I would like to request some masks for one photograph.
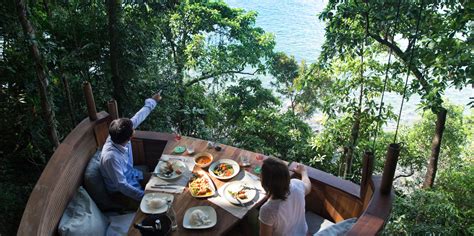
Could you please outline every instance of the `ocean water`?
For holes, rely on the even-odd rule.
[[[256,25],[263,28],[266,32],[270,32],[275,35],[276,45],[276,50],[285,52],[288,55],[294,56],[296,60],[301,61],[303,60],[309,63],[316,61],[321,51],[321,47],[324,41],[324,22],[320,21],[317,16],[324,8],[327,3],[327,0],[225,0],[230,6],[258,12]],[[421,97],[413,94],[408,101],[405,101],[401,117],[401,124],[410,124],[420,118],[418,106]],[[469,97],[474,97],[474,88],[468,87],[461,90],[450,88],[446,90],[444,96],[452,103],[459,105],[466,105],[469,101]],[[386,94],[385,103],[394,106],[394,110],[397,114],[401,103],[401,96],[394,94]],[[316,114],[312,119],[308,120],[309,124],[316,130],[320,129],[321,114]],[[262,76],[264,86],[270,87],[270,82],[272,78],[268,76]],[[383,129],[392,130],[396,127],[396,122],[392,121]],[[468,114],[471,110],[466,107],[465,114]]]

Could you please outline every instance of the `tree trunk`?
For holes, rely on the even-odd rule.
[[[351,131],[351,137],[346,158],[346,162],[344,172],[344,178],[347,178],[348,175],[351,175],[352,169],[351,171],[353,158],[355,148],[357,144],[360,130],[360,123],[362,108],[362,102],[364,93],[363,71],[364,73],[363,66],[363,58],[361,55],[361,81],[358,107],[355,113],[354,114],[354,122]],[[361,54],[362,56],[363,54],[363,48]]]
[[[40,100],[44,119],[46,123],[48,136],[51,142],[55,147],[59,147],[59,141],[55,124],[55,115],[51,105],[50,96],[48,89],[48,81],[47,74],[42,62],[42,58],[36,41],[35,31],[33,27],[27,18],[26,13],[26,6],[24,0],[17,0],[17,8],[19,19],[23,29],[25,36],[28,40],[30,52],[35,63],[35,69],[37,78],[38,86],[38,91],[40,96]]]
[[[348,151],[348,147],[343,147],[343,153],[340,158],[340,163],[338,172],[338,176],[343,176],[344,173],[343,172],[345,169],[346,164],[345,159],[347,156]]]
[[[61,74],[61,80],[63,84],[64,90],[64,94],[67,99],[68,103],[69,117],[70,115],[71,125],[72,125],[71,128],[73,128],[76,126],[76,122],[74,114],[75,114],[74,109],[73,103],[72,99],[69,85],[68,81],[66,77],[62,72]]]
[[[108,25],[110,48],[110,60],[113,88],[113,97],[117,100],[119,111],[124,111],[125,105],[124,103],[126,95],[122,79],[119,72],[119,59],[121,55],[118,41],[119,39],[117,29],[118,18],[120,5],[121,0],[106,0],[108,17]]]
[[[177,78],[177,87],[179,100],[178,101],[178,108],[179,108],[177,116],[177,122],[178,128],[177,126],[178,132],[179,132],[185,135],[189,135],[185,129],[185,109],[186,105],[185,102],[186,92],[186,88],[184,85],[184,78],[183,71],[184,65],[178,64],[176,74],[177,72],[176,80]]]
[[[360,111],[359,111],[354,115],[355,119],[351,130],[351,134],[350,145],[346,148],[348,148],[345,162],[344,176],[342,177],[346,178],[350,175],[351,175],[352,172],[351,167],[352,169],[352,164],[355,147],[357,143],[359,134],[360,126]]]
[[[443,108],[437,112],[437,116],[435,133],[432,141],[431,148],[431,154],[428,166],[427,165],[427,170],[423,185],[424,189],[432,188],[434,183],[436,174],[440,151],[441,143],[446,121],[447,110]]]

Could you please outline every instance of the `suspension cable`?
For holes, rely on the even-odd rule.
[[[404,87],[402,99],[400,108],[397,120],[396,132],[395,133],[394,140],[393,142],[395,143],[397,139],[401,114],[403,107],[407,88],[411,65],[412,64],[413,56],[416,46],[416,42],[418,34],[421,16],[422,16],[422,11],[424,4],[423,0],[421,0],[419,13],[417,21],[415,34],[413,40],[413,44],[410,46],[413,47],[409,49],[410,51],[410,59],[407,68],[407,74]]]
[[[378,115],[378,117],[381,117],[381,115],[383,107],[384,94],[385,92],[388,79],[388,74],[390,67],[391,63],[391,59],[393,51],[393,48],[390,47],[387,65],[386,68],[383,88],[381,96],[380,105]],[[397,28],[398,23],[400,14],[401,2],[401,0],[399,0],[398,3],[396,15],[395,20],[393,23],[393,30],[391,43],[393,44],[394,42],[395,35]],[[375,133],[373,141],[372,149],[375,153],[375,145],[380,127],[380,122],[376,121],[376,126]],[[384,35],[389,35],[390,26],[388,28],[387,26],[386,34]]]

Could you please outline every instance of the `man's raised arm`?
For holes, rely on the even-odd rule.
[[[161,91],[152,96],[152,98],[145,99],[145,104],[131,119],[131,120],[133,124],[133,128],[136,129],[147,117],[156,106],[157,104],[161,99]]]

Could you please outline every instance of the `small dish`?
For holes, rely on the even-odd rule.
[[[184,153],[186,150],[187,149],[183,146],[176,146],[173,151],[174,153],[179,154]]]
[[[210,228],[215,226],[217,222],[217,215],[215,209],[210,206],[195,206],[197,207],[192,207],[187,210],[183,218],[183,227],[187,229],[205,229]],[[191,224],[191,220],[192,214],[195,210],[199,210],[203,212],[207,217],[209,223],[204,225],[199,225],[199,226]]]
[[[162,179],[168,179],[166,180],[179,178],[187,169],[185,163],[180,160],[170,160],[168,161],[159,161],[153,173],[156,176]],[[161,171],[164,165],[168,165],[168,163],[171,163],[173,170],[170,174],[166,174]]]
[[[170,200],[172,204],[174,197],[174,196],[170,194],[162,193],[148,193],[144,195],[140,204],[140,209],[143,213],[148,214],[158,214],[166,212],[168,210],[168,206],[167,201]],[[164,201],[164,204],[157,208],[154,208],[150,206],[150,201],[154,200],[159,199]]]
[[[255,191],[255,186],[250,183],[249,183],[242,181],[237,181],[227,184],[227,185],[223,190],[224,196],[226,200],[234,204],[240,204],[240,203],[244,204],[252,201],[255,197],[257,193],[256,189]],[[245,190],[245,192],[246,198],[237,200],[232,194],[232,192],[236,193],[240,190]]]
[[[213,159],[213,155],[209,153],[205,152],[201,152],[203,153],[197,153],[194,157],[194,163],[198,166],[202,168],[206,168],[207,167],[212,163]]]
[[[209,171],[210,175],[218,179],[225,180],[230,179],[234,177],[239,173],[240,169],[240,167],[238,163],[233,160],[229,159],[222,159],[215,162],[213,162],[209,168]],[[225,173],[219,174],[218,174],[214,172],[219,172],[221,169],[221,164],[223,164],[227,166],[227,167],[231,167],[230,174],[228,175],[224,172]]]

